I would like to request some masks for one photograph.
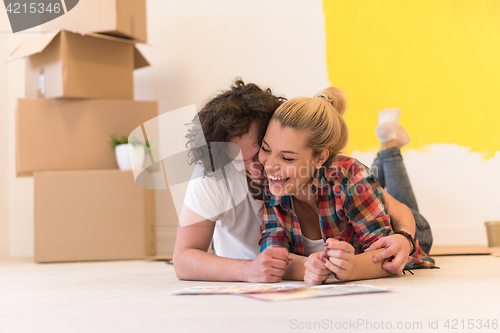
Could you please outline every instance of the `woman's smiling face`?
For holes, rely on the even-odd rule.
[[[304,130],[296,130],[289,127],[282,127],[278,121],[272,120],[269,125],[262,143],[261,149],[259,155],[259,159],[263,166],[269,181],[269,189],[272,194],[276,196],[295,195],[305,194],[309,193],[309,186],[316,167],[319,167],[324,158],[324,153],[317,157],[313,157],[313,151],[306,145],[308,132]]]

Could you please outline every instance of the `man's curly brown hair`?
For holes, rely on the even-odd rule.
[[[224,91],[213,98],[200,110],[193,120],[192,125],[186,136],[188,140],[186,146],[190,149],[188,155],[191,163],[203,165],[205,176],[231,162],[226,153],[227,143],[232,139],[248,133],[251,125],[255,121],[258,125],[258,139],[260,144],[273,113],[286,99],[282,97],[274,96],[269,88],[263,89],[253,83],[245,84],[241,78],[236,78],[229,90]],[[226,144],[209,144],[217,142]],[[204,143],[208,143],[208,150]]]

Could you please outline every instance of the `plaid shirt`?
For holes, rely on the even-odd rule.
[[[384,236],[392,234],[392,230],[389,217],[384,206],[385,198],[381,187],[370,169],[355,159],[345,156],[340,156],[327,168],[322,168],[317,172],[310,185],[311,195],[316,196],[321,234],[323,239],[332,238],[339,239],[350,243],[354,248],[356,254],[362,253],[374,242]],[[264,198],[263,221],[261,228],[261,237],[259,241],[262,250],[273,247],[285,247],[289,252],[304,255],[303,237],[298,219],[292,208],[291,196],[276,197],[265,190]],[[411,261],[407,264],[407,268],[428,268],[434,266],[434,261],[430,258],[418,247]],[[431,259],[426,261],[422,258]]]

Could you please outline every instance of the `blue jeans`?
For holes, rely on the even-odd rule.
[[[372,170],[377,178],[381,186],[391,195],[397,200],[408,206],[413,214],[416,224],[415,238],[418,239],[420,246],[424,252],[429,253],[433,242],[432,234],[429,223],[419,212],[418,205],[405,167],[402,156],[398,147],[393,147],[379,152],[372,165]]]

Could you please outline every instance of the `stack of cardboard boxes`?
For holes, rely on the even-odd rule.
[[[108,143],[111,134],[128,136],[134,129],[158,115],[157,101],[133,101],[133,70],[150,65],[136,48],[134,43],[147,41],[145,0],[83,0],[70,12],[44,25],[42,29],[48,32],[19,46],[11,55],[11,59],[26,57],[26,98],[18,100],[16,119],[16,168],[18,176],[34,176],[35,192],[35,262],[126,259],[141,258],[155,254],[155,229],[154,192],[137,186],[131,171],[119,171],[114,152]]]

